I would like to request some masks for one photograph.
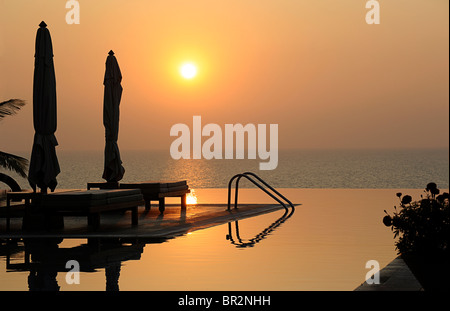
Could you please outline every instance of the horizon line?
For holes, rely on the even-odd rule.
[[[402,151],[433,150],[443,150],[450,151],[449,146],[444,147],[316,147],[294,148],[278,148],[278,151],[379,151],[383,150],[388,151]],[[120,152],[127,152],[131,151],[134,152],[165,152],[170,153],[170,150],[161,148],[149,149],[125,148],[119,148]],[[93,148],[81,149],[65,149],[59,150],[59,152],[104,152],[104,145],[102,148],[98,148],[94,149]],[[8,149],[8,153],[16,153],[31,152],[31,145],[29,150],[18,150],[12,150]],[[247,152],[248,148],[243,151]],[[236,151],[241,149],[233,149]],[[57,153],[59,148],[56,148]]]

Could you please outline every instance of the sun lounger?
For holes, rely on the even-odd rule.
[[[6,192],[6,231],[9,232],[10,230],[10,222],[12,217],[18,212],[19,215],[23,217],[25,213],[29,210],[33,201],[41,196],[41,193],[36,193],[32,191],[18,191],[16,192]],[[12,205],[11,202],[20,202],[24,200],[24,203]]]
[[[94,230],[98,228],[100,224],[100,213],[107,211],[122,210],[131,210],[132,214],[132,225],[138,225],[138,216],[137,212],[138,206],[143,203],[143,197],[139,190],[128,190],[80,190],[57,193],[53,193],[42,196],[40,207],[44,212],[65,216],[87,216],[89,225],[93,226]]]
[[[186,209],[186,196],[190,191],[186,181],[182,181],[148,181],[132,183],[119,183],[121,184],[107,182],[95,183],[87,183],[87,189],[97,188],[102,189],[115,189],[112,187],[117,187],[121,189],[139,189],[144,197],[146,211],[150,210],[151,205],[151,201],[159,201],[159,208],[160,212],[164,212],[165,208],[165,197],[181,197],[181,206],[182,210]]]
[[[106,189],[119,189],[119,183],[117,182],[90,182],[88,183],[87,184],[87,190],[90,190],[91,188]]]
[[[151,205],[151,201],[159,201],[159,208],[160,212],[164,212],[165,208],[165,197],[181,197],[181,209],[184,210],[186,209],[186,196],[190,191],[186,181],[144,181],[146,182],[130,183],[121,183],[120,186],[121,189],[140,189],[143,195],[145,203],[146,210],[150,210]]]

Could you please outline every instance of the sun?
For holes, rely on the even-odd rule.
[[[193,79],[197,74],[197,66],[192,63],[184,63],[180,68],[180,73],[183,78],[188,79]]]

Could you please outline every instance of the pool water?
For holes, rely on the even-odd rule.
[[[391,230],[382,224],[385,209],[390,213],[398,202],[395,192],[402,192],[418,197],[422,190],[382,189],[278,189],[293,202],[301,204],[290,217],[278,225],[277,221],[286,213],[282,210],[193,232],[165,241],[151,240],[136,250],[125,243],[119,252],[104,252],[100,261],[106,263],[91,272],[80,272],[78,284],[68,284],[66,280],[67,270],[52,271],[52,266],[42,268],[37,265],[30,269],[7,268],[6,263],[20,264],[26,261],[21,242],[7,255],[6,246],[2,246],[0,253],[0,290],[27,291],[29,287],[43,285],[43,281],[36,282],[38,273],[47,274],[51,284],[61,291],[102,291],[106,289],[144,291],[250,290],[259,291],[322,291],[353,290],[364,282],[370,269],[366,268],[366,262],[376,260],[382,268],[397,256]],[[198,189],[196,193],[200,203],[224,203],[227,189]],[[239,200],[243,203],[265,203],[272,202],[256,189],[242,189]],[[87,243],[86,240],[65,239],[57,246],[61,249],[70,249]],[[92,254],[90,258],[94,260],[101,255]]]

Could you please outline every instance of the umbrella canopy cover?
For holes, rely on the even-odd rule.
[[[125,171],[124,166],[123,168],[117,141],[118,141],[119,125],[119,116],[120,112],[119,108],[123,89],[121,85],[122,77],[118,63],[113,51],[110,51],[106,61],[106,67],[104,81],[104,99],[103,122],[105,129],[105,141],[106,139],[104,155],[104,170],[102,178],[109,182],[118,182],[123,178]]]
[[[33,120],[35,132],[33,145],[29,168],[28,180],[34,191],[38,186],[42,192],[46,192],[49,187],[53,192],[57,185],[56,176],[60,173],[60,169],[55,148],[58,144],[55,135],[57,124],[57,111],[56,82],[53,58],[53,52],[51,36],[46,24],[42,22],[36,36],[34,79],[33,82]]]

